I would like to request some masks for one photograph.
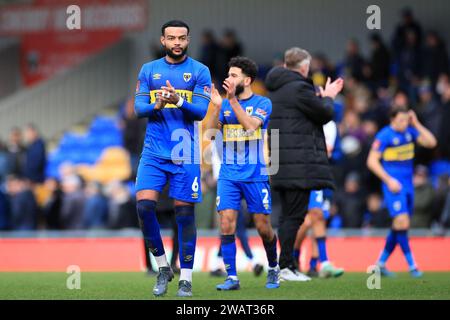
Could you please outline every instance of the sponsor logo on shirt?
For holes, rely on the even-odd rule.
[[[262,137],[261,130],[260,126],[257,130],[253,131],[246,131],[243,127],[242,125],[234,124],[228,124],[223,127],[223,140],[224,142],[233,141],[245,141],[261,139]]]
[[[160,79],[162,75],[159,73],[155,73],[157,74],[153,74],[153,79],[155,80],[159,80]]]
[[[231,116],[231,111],[227,110],[225,111],[224,112],[224,116],[227,117]]]

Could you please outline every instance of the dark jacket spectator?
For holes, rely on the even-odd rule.
[[[10,207],[11,213],[10,218],[11,230],[35,230],[37,225],[38,207],[33,193],[30,188],[28,183],[25,179],[14,177],[10,177],[7,182],[7,187],[10,198]]]
[[[46,222],[47,229],[61,229],[61,214],[63,193],[60,186],[59,182],[55,179],[47,179],[45,183],[45,187],[50,191],[50,195],[46,202],[44,203],[43,210]]]
[[[347,45],[347,51],[344,63],[347,74],[355,79],[360,82],[366,80],[365,72],[364,71],[366,63],[359,50],[359,46],[356,40],[350,40]]]
[[[111,183],[107,186],[106,193],[109,198],[109,212],[107,224],[108,228],[114,229],[129,228],[138,228],[139,226],[138,217],[137,217],[135,204],[132,200],[130,194],[128,190],[121,182],[116,181]]]
[[[450,84],[447,78],[447,81],[443,81],[443,86],[442,99],[443,103],[442,114],[439,132],[438,139],[438,148],[441,156],[448,161],[450,161],[450,132],[448,124],[450,124]]]
[[[9,201],[6,193],[0,188],[0,230],[5,230],[9,229],[10,225],[10,212]]]
[[[272,187],[277,188],[299,188],[311,190],[315,189],[334,188],[332,173],[328,161],[325,139],[322,126],[333,118],[333,100],[329,98],[320,98],[316,96],[314,86],[311,80],[294,71],[280,67],[275,67],[267,76],[266,83],[273,106],[270,123],[270,130],[279,129],[279,169],[277,174],[272,177]]]
[[[108,215],[108,202],[106,197],[102,194],[101,189],[101,185],[97,182],[91,182],[87,184],[85,192],[86,194],[86,202],[84,208],[84,222],[83,224],[85,228],[102,228],[106,226]]]
[[[371,79],[376,89],[380,86],[387,86],[390,73],[390,55],[389,51],[383,42],[379,34],[373,34],[370,39],[372,49],[370,63],[371,75]]]
[[[81,179],[77,176],[73,175],[64,178],[62,182],[63,193],[61,213],[61,227],[64,229],[81,229],[83,226],[83,214],[85,203],[85,197],[83,192],[81,188],[82,184]]]
[[[337,193],[337,202],[339,213],[343,218],[345,228],[361,228],[363,220],[363,215],[366,206],[365,201],[365,196],[363,190],[361,190],[360,182],[360,178],[358,174],[354,173],[350,173],[346,178],[344,190]]]
[[[406,7],[402,12],[402,21],[398,24],[394,33],[393,41],[392,42],[393,50],[396,56],[399,56],[400,52],[405,48],[407,40],[406,39],[408,32],[412,32],[417,40],[416,48],[418,49],[421,47],[423,34],[421,25],[414,18],[412,10]]]
[[[8,162],[8,174],[16,176],[20,176],[23,175],[23,170],[25,159],[25,149],[22,143],[22,135],[20,129],[14,128],[10,131],[9,140],[7,144]]]
[[[25,160],[24,174],[26,178],[35,183],[43,183],[45,179],[46,157],[45,145],[44,141],[40,138],[36,128],[32,125],[28,125],[25,132],[26,138],[28,145],[26,149]]]
[[[440,75],[443,74],[448,74],[449,70],[449,57],[446,48],[445,44],[436,32],[431,31],[427,33],[426,40],[426,45],[424,50],[423,69],[423,76],[429,79],[433,87],[434,88]]]
[[[283,273],[296,277],[295,268],[295,263],[292,256],[293,247],[298,229],[303,222],[306,214],[311,190],[329,188],[334,187],[331,167],[329,165],[323,126],[333,119],[334,104],[333,100],[342,89],[343,85],[342,78],[332,82],[328,80],[325,89],[320,88],[321,98],[317,96],[312,80],[307,78],[312,58],[308,52],[299,48],[291,48],[285,52],[285,67],[275,67],[269,73],[266,80],[266,84],[272,104],[272,112],[269,127],[269,135],[272,166],[270,170],[278,168],[278,172],[272,172],[272,185],[280,194],[282,206],[282,210],[279,221],[279,234],[281,246],[279,264]],[[279,130],[279,141],[271,130]],[[280,159],[275,158],[278,150]]]
[[[428,179],[428,171],[426,167],[419,165],[416,170],[413,180],[414,184],[414,214],[411,220],[411,228],[426,228],[430,227],[431,222],[433,214],[434,190],[431,184]]]

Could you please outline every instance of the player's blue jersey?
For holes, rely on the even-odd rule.
[[[258,129],[251,133],[246,132],[234,113],[229,101],[230,100],[224,99],[219,117],[219,120],[222,125],[223,150],[221,157],[222,163],[219,175],[219,179],[250,182],[261,181],[268,181],[267,171],[264,159],[264,133],[267,128],[272,108],[272,103],[268,98],[254,94],[250,98],[239,100],[239,104],[250,116],[258,118],[262,121],[262,125]]]
[[[412,184],[413,164],[415,152],[415,143],[419,134],[417,130],[409,126],[405,132],[398,132],[393,130],[391,126],[386,126],[377,134],[372,148],[382,153],[381,163],[386,172],[403,184]]]
[[[165,58],[152,61],[143,65],[139,74],[136,92],[136,101],[142,101],[148,104],[156,102],[156,96],[157,92],[161,92],[161,87],[166,85],[168,79],[179,95],[183,97],[185,101],[194,104],[209,104],[210,98],[211,78],[210,73],[207,67],[194,59],[187,57],[184,61],[176,64],[169,63]],[[198,122],[194,121],[191,117],[175,105],[169,103],[163,110],[156,110],[149,115],[144,144],[143,154],[150,155],[165,159],[199,161],[198,134]],[[184,139],[188,140],[186,135],[182,135],[181,131],[175,131],[178,129],[184,129],[188,131],[190,135],[190,154],[182,150],[179,152],[175,151],[174,157],[171,156],[173,150],[177,150],[180,148],[174,148]]]

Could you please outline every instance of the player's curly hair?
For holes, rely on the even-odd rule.
[[[233,58],[229,61],[228,66],[229,68],[233,67],[240,68],[244,74],[251,78],[252,83],[256,78],[258,70],[258,68],[257,64],[252,60],[246,57],[238,56]]]

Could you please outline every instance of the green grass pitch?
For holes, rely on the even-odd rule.
[[[265,276],[255,277],[250,273],[243,273],[239,275],[241,282],[241,290],[229,292],[216,291],[215,285],[221,282],[221,278],[210,277],[208,273],[194,273],[193,280],[194,299],[213,299],[218,300],[235,299],[262,300],[333,299],[426,299],[450,299],[450,273],[433,273],[429,272],[421,279],[413,279],[406,273],[397,274],[398,278],[392,279],[381,278],[381,289],[368,290],[366,282],[369,275],[362,273],[348,273],[337,279],[314,279],[309,282],[282,282],[281,288],[269,290],[265,288]],[[106,299],[156,299],[152,294],[152,288],[157,278],[147,276],[143,273],[103,273],[83,272],[81,276],[81,289],[68,290],[66,284],[69,275],[64,273],[0,273],[0,299],[93,299],[97,300]],[[157,299],[176,299],[177,277],[170,284],[168,292],[165,297]]]

